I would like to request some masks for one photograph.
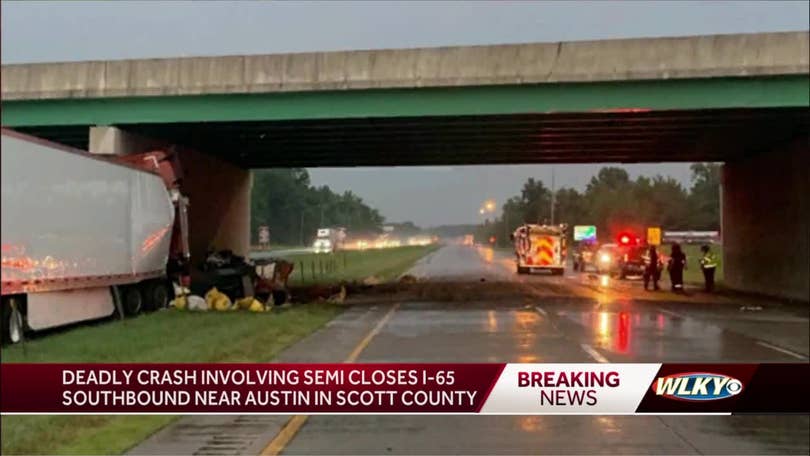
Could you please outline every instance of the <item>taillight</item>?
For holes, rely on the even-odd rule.
[[[624,262],[627,262],[629,257],[628,258],[628,254],[624,254],[624,257],[623,255]]]

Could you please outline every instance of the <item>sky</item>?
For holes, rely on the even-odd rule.
[[[124,1],[108,2],[2,2],[0,49],[3,63],[15,63],[214,55],[259,54],[315,51],[424,47],[666,36],[808,30],[809,2],[804,1],[653,1],[597,1],[511,2],[507,1],[325,2],[211,2]],[[480,222],[479,207],[489,197],[500,203],[517,192],[528,177],[540,178],[551,187],[552,166],[522,165],[413,168],[370,168],[310,169],[312,180],[316,185],[328,185],[337,191],[352,190],[381,211],[391,221],[411,221],[423,226]],[[602,165],[555,165],[555,185],[582,189]],[[689,187],[689,164],[624,165],[631,176],[660,174],[674,177]]]

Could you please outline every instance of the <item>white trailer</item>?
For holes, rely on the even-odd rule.
[[[125,314],[137,314],[144,308],[165,306],[170,295],[166,272],[176,210],[171,196],[159,174],[3,129],[2,133],[2,182],[2,202],[0,220],[2,224],[2,327],[4,342],[18,342],[26,329],[39,330],[71,323],[110,316],[118,309]]]

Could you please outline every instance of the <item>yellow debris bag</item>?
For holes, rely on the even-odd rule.
[[[267,308],[259,301],[255,299],[254,298],[248,310],[251,312],[263,312],[268,311],[271,309],[269,307]]]
[[[258,300],[251,296],[240,299],[236,303],[236,307],[242,310],[247,310],[253,312],[263,312],[266,310],[264,304]]]
[[[206,302],[208,305],[209,309],[220,311],[224,311],[232,309],[232,304],[230,298],[223,293],[219,292],[216,287],[214,287],[206,293],[205,298]]]
[[[170,302],[170,305],[180,310],[185,310],[188,306],[188,300],[186,296],[185,295],[181,295]]]
[[[248,310],[254,299],[252,296],[247,296],[236,301],[235,304],[236,307],[242,310]]]

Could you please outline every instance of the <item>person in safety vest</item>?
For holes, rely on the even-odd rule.
[[[709,245],[703,245],[701,248],[702,256],[700,260],[700,265],[704,276],[705,286],[705,291],[709,292],[713,291],[714,285],[714,280],[717,263],[715,256],[710,250]]]

